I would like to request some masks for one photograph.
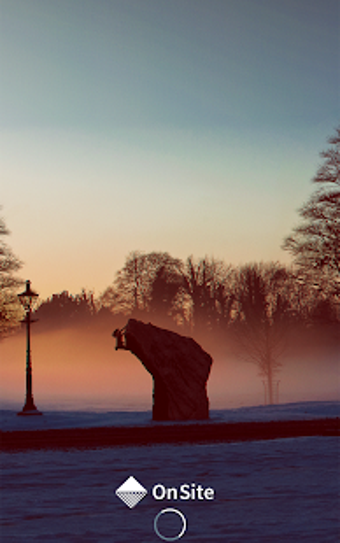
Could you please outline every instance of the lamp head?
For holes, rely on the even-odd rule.
[[[38,294],[31,290],[30,286],[30,282],[28,279],[26,282],[26,290],[19,294],[18,295],[20,301],[27,312],[31,309],[34,302],[37,298]]]

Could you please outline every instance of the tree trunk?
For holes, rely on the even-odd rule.
[[[268,358],[267,367],[267,374],[268,394],[268,401],[269,405],[273,405],[275,402],[274,403],[273,383],[273,377],[272,362],[271,358]]]

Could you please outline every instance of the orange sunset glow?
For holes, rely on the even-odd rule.
[[[34,373],[33,392],[36,403],[42,409],[111,410],[152,410],[152,378],[138,359],[129,352],[115,351],[115,342],[110,333],[102,333],[71,329],[40,333],[33,329],[32,338],[33,369]],[[218,353],[218,348],[214,358],[213,368],[208,383],[208,390],[211,408],[216,409],[238,407],[244,405],[259,405],[264,403],[264,387],[255,365]],[[338,394],[338,385],[335,376],[337,372],[336,352],[332,353],[327,364],[321,367],[317,352],[305,354],[305,359],[292,360],[286,359],[279,377],[280,382],[278,386],[279,401],[283,403],[305,400],[335,400]],[[25,390],[24,370],[25,366],[25,337],[23,332],[9,339],[1,345],[2,361],[0,373],[1,391],[1,402],[4,407],[19,408],[23,401]]]
[[[337,65],[339,45],[338,10],[333,1],[322,2],[238,1],[73,1],[3,0],[1,28],[1,199],[0,204],[1,236],[13,266],[8,272],[4,258],[3,304],[3,333],[0,340],[1,404],[20,406],[25,394],[25,334],[16,303],[23,282],[29,279],[38,294],[37,321],[31,326],[34,399],[41,408],[151,409],[153,382],[140,361],[129,352],[116,352],[112,332],[133,317],[193,337],[215,359],[207,387],[212,408],[266,403],[266,386],[279,402],[337,398],[336,357],[339,319],[338,288],[338,254],[313,239],[303,247],[325,247],[326,254],[312,262],[295,252],[295,240],[286,241],[303,221],[301,208],[322,185],[312,182],[326,157],[319,154],[334,144],[339,113]]]

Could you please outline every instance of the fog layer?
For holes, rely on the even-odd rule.
[[[147,410],[152,408],[152,378],[138,359],[129,352],[115,351],[115,341],[106,325],[102,330],[95,328],[71,328],[40,332],[38,323],[33,326],[31,339],[33,374],[33,392],[36,405],[40,409],[119,410]],[[331,346],[327,348],[321,344],[307,346],[306,341],[292,346],[281,359],[282,366],[274,381],[275,402],[284,403],[292,402],[339,399],[339,373],[337,351]],[[221,347],[216,339],[204,338],[201,345],[213,356],[214,361],[208,383],[208,393],[212,409],[264,404],[267,400],[265,385],[256,365],[243,360],[234,354],[232,348]],[[26,337],[23,331],[0,342],[1,364],[0,368],[1,396],[1,407],[22,408],[25,396]]]

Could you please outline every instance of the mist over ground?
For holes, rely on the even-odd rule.
[[[107,322],[96,326],[74,326],[58,329],[44,330],[42,323],[38,322],[32,326],[31,342],[33,373],[33,393],[38,409],[115,410],[152,410],[152,378],[137,358],[128,351],[115,351],[115,340],[112,336],[113,325]],[[339,358],[336,338],[328,330],[312,335],[305,331],[291,340],[280,360],[282,365],[274,380],[275,403],[284,403],[306,401],[323,401],[339,399]],[[264,379],[260,376],[258,367],[236,355],[232,344],[221,340],[212,334],[195,338],[212,357],[214,361],[208,383],[208,392],[211,410],[263,404],[267,401]],[[26,340],[24,329],[0,342],[0,350],[2,363],[0,367],[1,408],[21,408],[25,395]],[[121,321],[121,327],[127,322]]]

